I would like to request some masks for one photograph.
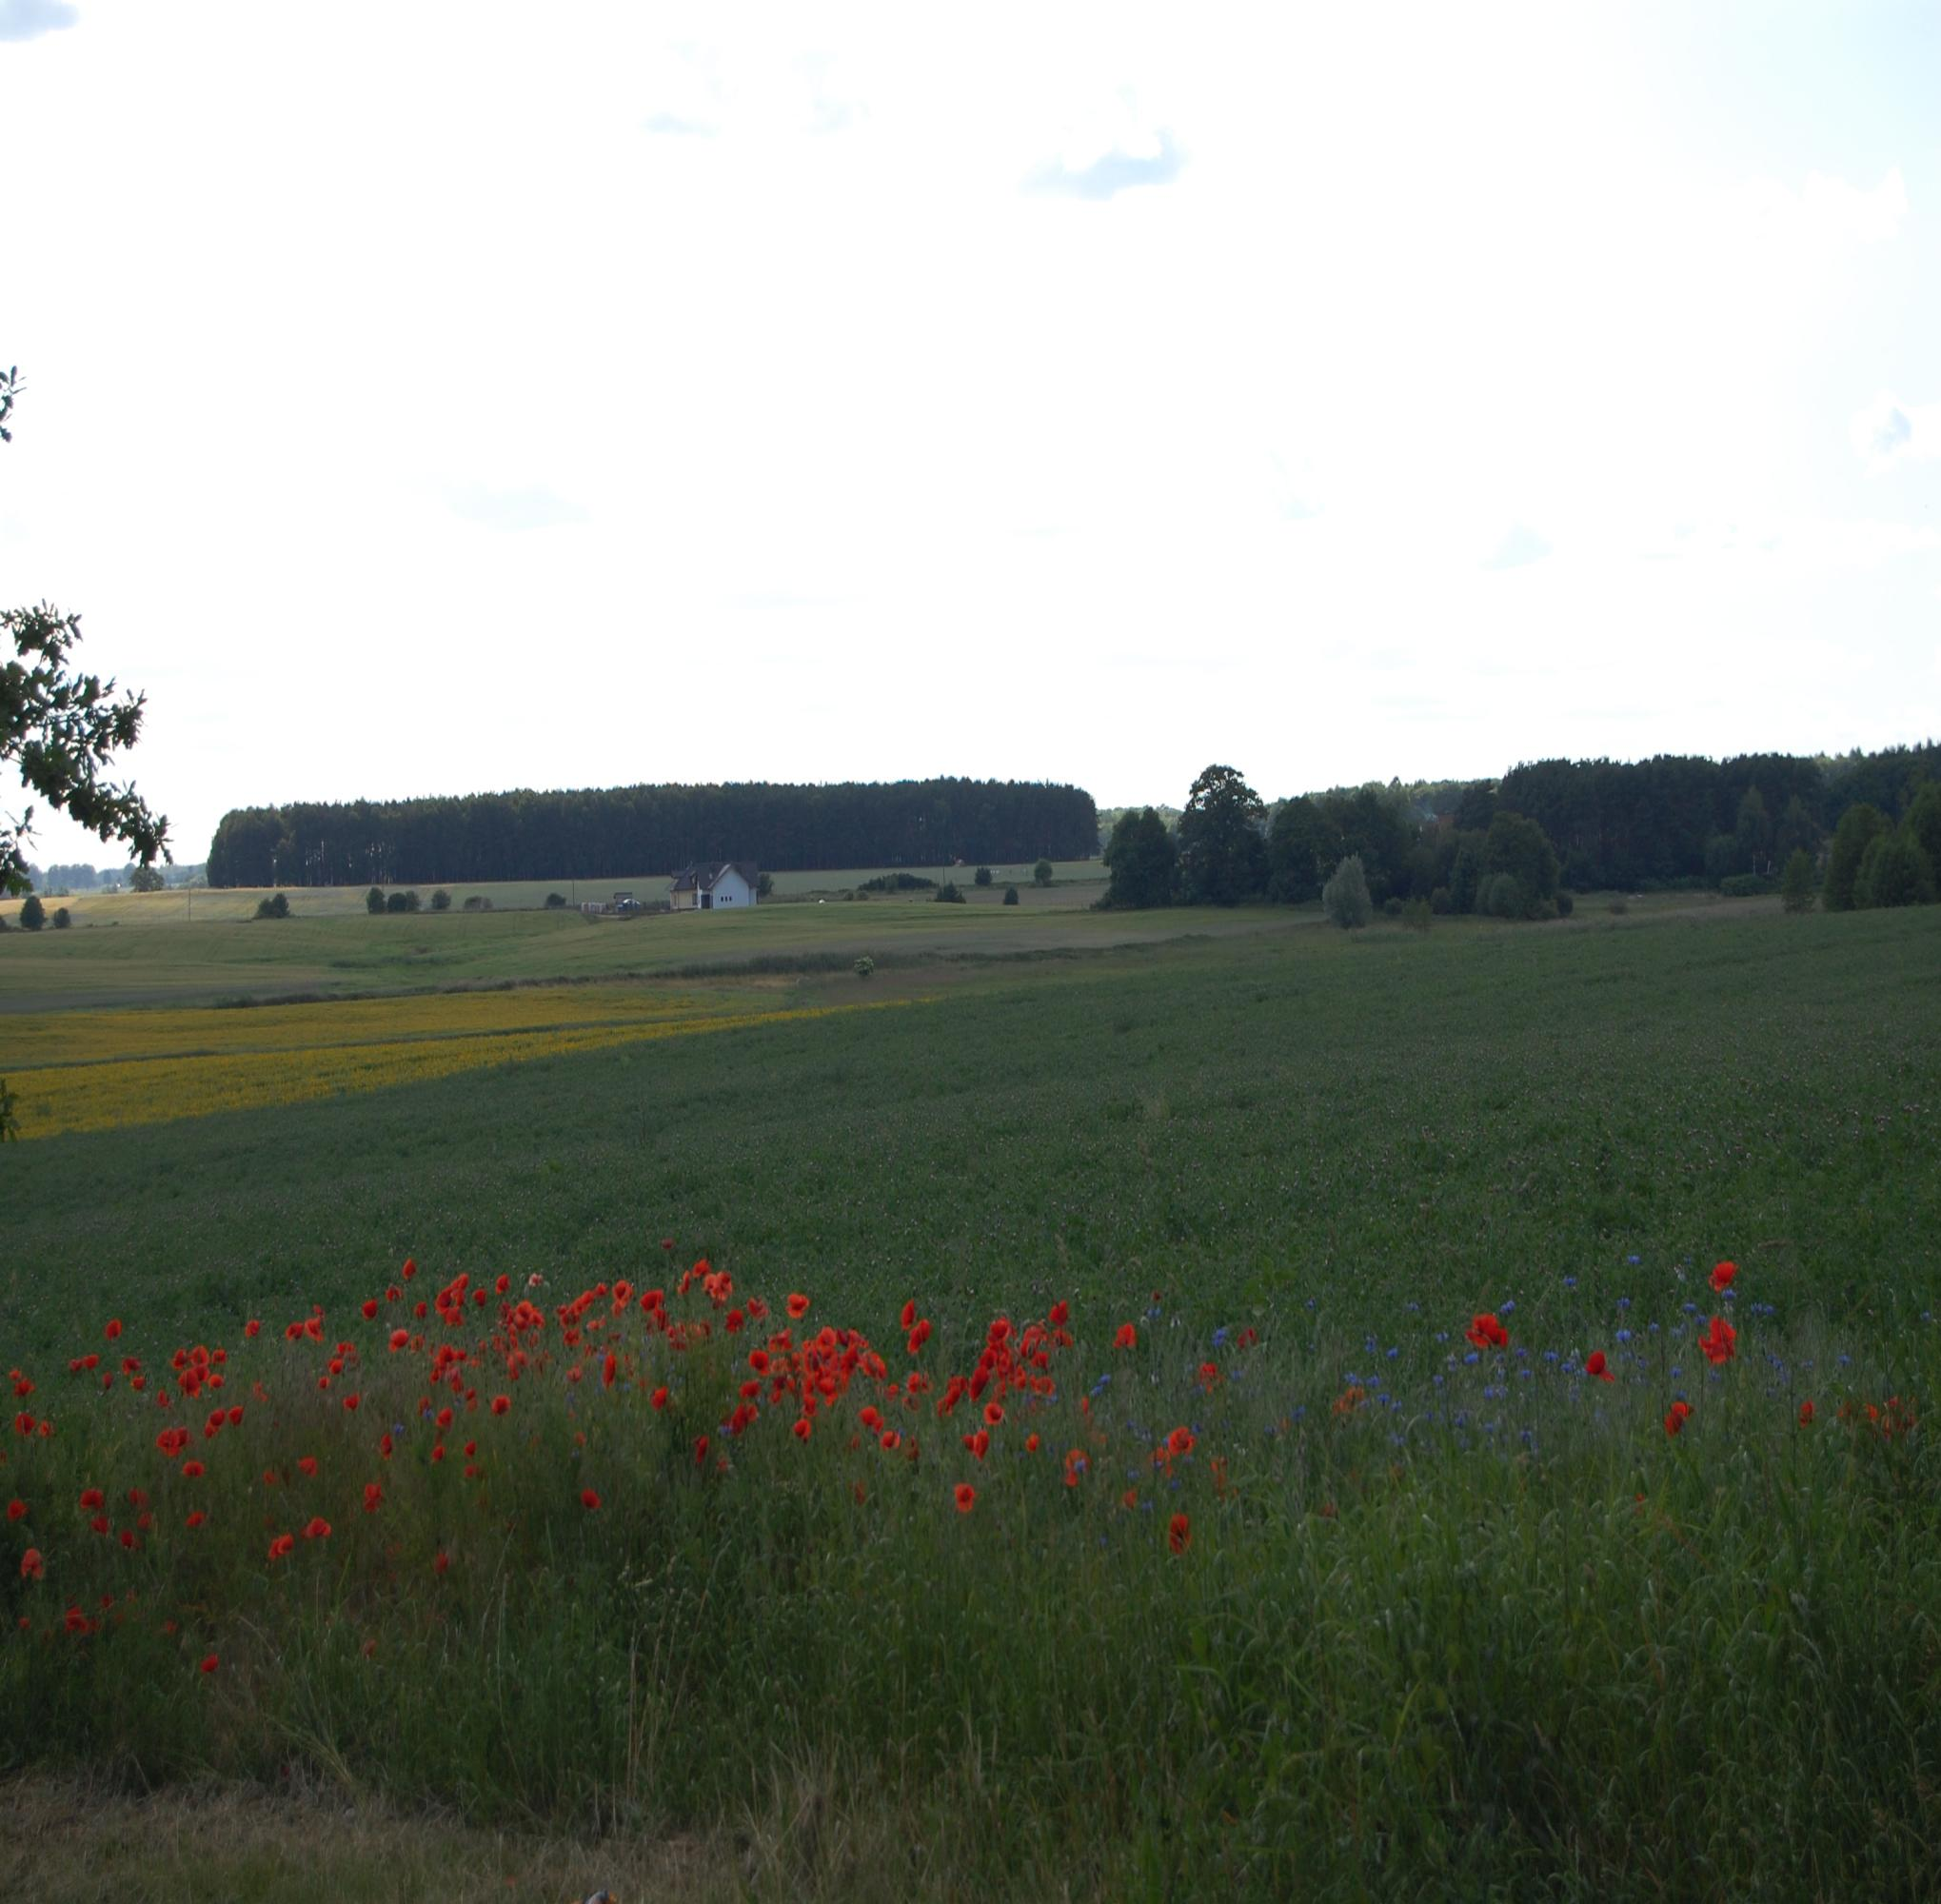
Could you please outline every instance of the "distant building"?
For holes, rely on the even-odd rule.
[[[719,907],[751,907],[758,903],[759,869],[753,863],[724,863],[700,866],[691,865],[676,873],[670,886],[669,902],[671,910],[712,909]]]

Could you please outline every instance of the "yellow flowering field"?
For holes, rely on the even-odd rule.
[[[881,1005],[810,1007],[769,1005],[757,994],[610,986],[564,986],[333,1002],[245,1009],[208,1008],[34,1015],[8,1023],[9,1082],[15,1095],[23,1139],[155,1122],[391,1087],[479,1069],[627,1043],[814,1018]]]

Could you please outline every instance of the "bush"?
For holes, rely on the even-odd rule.
[[[1796,849],[1789,856],[1782,874],[1781,888],[1782,908],[1788,913],[1800,914],[1812,911],[1815,900],[1815,870],[1812,857],[1803,849]]]
[[[855,961],[852,968],[859,980],[867,981],[875,970],[875,962],[867,955],[862,955]]]
[[[1746,898],[1766,895],[1775,890],[1775,883],[1770,876],[1746,873],[1728,875],[1719,881],[1719,889],[1722,896],[1730,898]]]
[[[1385,918],[1392,920],[1399,920],[1402,916],[1405,904],[1399,896],[1391,895],[1382,902],[1382,911]]]
[[[1008,906],[1014,906],[1020,903],[1019,889],[1015,884],[1008,884],[1005,889],[1002,903]]]
[[[1498,919],[1516,920],[1524,917],[1529,908],[1524,890],[1515,875],[1505,872],[1495,874],[1486,880],[1478,895],[1477,911]]]
[[[1343,860],[1322,888],[1322,902],[1325,914],[1330,921],[1344,930],[1367,926],[1373,915],[1373,904],[1359,855],[1352,855]]]
[[[567,904],[566,897],[551,890],[545,897],[544,903],[545,909],[553,910],[564,909]]]
[[[56,908],[52,916],[52,926],[58,930],[69,929],[71,925],[71,918],[69,908],[62,906]]]
[[[37,894],[30,894],[22,903],[18,916],[18,922],[25,930],[39,931],[46,925],[47,912],[44,902]]]
[[[159,868],[148,865],[135,866],[130,875],[129,883],[133,891],[140,893],[149,893],[162,891],[166,883],[165,877]]]
[[[469,896],[463,902],[461,909],[467,913],[486,912],[492,910],[492,902],[488,896],[474,894]]]
[[[287,894],[279,891],[260,899],[255,909],[254,918],[259,919],[285,919],[290,916],[290,906]]]
[[[1612,916],[1622,916],[1628,913],[1628,902],[1623,897],[1614,898],[1609,902],[1607,910]]]
[[[1041,887],[1048,887],[1053,881],[1054,869],[1052,863],[1048,859],[1040,858],[1034,865],[1033,880],[1036,884]]]
[[[878,876],[862,883],[857,891],[863,893],[874,891],[890,892],[904,892],[935,889],[937,883],[925,877],[903,872],[897,872]]]
[[[953,881],[946,881],[937,890],[935,898],[938,902],[965,903],[965,897]]]
[[[989,887],[993,883],[991,868],[986,865],[980,865],[976,868],[974,876],[974,884],[979,887]]]
[[[1453,914],[1456,909],[1450,888],[1446,884],[1435,887],[1430,897],[1429,903],[1432,913],[1437,916],[1445,916]]]
[[[392,891],[386,899],[386,911],[391,914],[415,914],[421,909],[420,894],[413,890]]]
[[[1932,875],[1925,856],[1912,838],[1904,831],[1878,834],[1867,845],[1854,884],[1855,907],[1868,909],[1932,903],[1936,896]]]
[[[452,898],[447,890],[440,889],[433,892],[430,902],[433,912],[444,912],[449,909],[452,903]]]
[[[386,909],[386,897],[380,886],[373,884],[366,892],[365,903],[368,914],[377,915],[384,913]]]
[[[1557,916],[1561,918],[1569,918],[1574,915],[1575,902],[1571,893],[1560,888],[1555,896],[1555,901]]]
[[[1402,909],[1403,923],[1412,930],[1426,932],[1431,929],[1432,914],[1431,902],[1418,896],[1409,900]]]

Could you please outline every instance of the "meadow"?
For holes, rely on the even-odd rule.
[[[185,1791],[205,1819],[250,1790],[355,1794],[372,1843],[414,1816],[541,1895],[559,1872],[631,1871],[668,1896],[1931,1896],[1941,1821],[1941,1476],[1923,1418],[1941,1371],[1941,936],[1924,912],[1790,920],[1767,905],[1343,936],[1289,914],[1026,917],[941,906],[786,907],[738,921],[723,977],[644,978],[634,1027],[764,1009],[765,1023],[528,1053],[463,1073],[9,1145],[0,1353],[17,1373],[0,1681],[18,1818],[75,1775]],[[619,1023],[627,986],[597,985],[218,1011],[300,1070],[408,1011],[426,1046]],[[66,1051],[72,1071],[167,1063],[204,1030],[183,1008],[0,1018],[7,1055]],[[432,976],[475,982],[633,929],[569,922]],[[287,1893],[214,1838],[206,1895]],[[887,957],[867,985],[833,963],[861,929]],[[553,1016],[449,1026],[470,1001]],[[338,958],[364,958],[381,925],[345,917]],[[542,1874],[519,1852],[551,1834],[571,1847]],[[193,991],[191,945],[149,957]],[[234,962],[202,970],[205,1000],[234,984]]]

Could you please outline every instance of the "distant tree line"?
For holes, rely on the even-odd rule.
[[[1404,788],[1397,783],[1301,795],[1269,807],[1233,767],[1210,765],[1194,783],[1176,826],[1158,809],[1119,809],[1104,852],[1110,906],[1314,901],[1350,860],[1373,907],[1532,918],[1570,909],[1570,891],[1709,885],[1744,892],[1815,889],[1825,857],[1825,903],[1833,911],[1855,905],[1921,902],[1941,880],[1941,744],[1830,759],[1754,754],[1723,761],[1664,756],[1638,763],[1549,761],[1515,766],[1500,780]],[[1345,912],[1358,909],[1352,879]]]
[[[218,823],[209,851],[207,876],[211,886],[396,884],[607,877],[729,859],[752,860],[774,871],[1087,858],[1097,850],[1098,814],[1091,795],[1072,785],[937,778],[886,783],[646,785],[604,790],[531,791],[380,803],[306,803],[231,810]]]

